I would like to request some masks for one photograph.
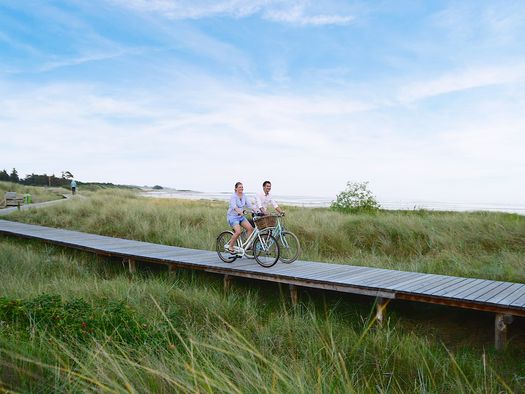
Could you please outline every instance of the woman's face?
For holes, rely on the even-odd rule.
[[[243,184],[239,184],[235,189],[236,193],[240,194],[243,193]]]

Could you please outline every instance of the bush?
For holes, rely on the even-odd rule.
[[[338,211],[347,212],[374,212],[378,210],[380,206],[375,197],[368,188],[368,182],[347,182],[347,186],[345,190],[340,193],[336,196],[336,200],[331,203],[331,208]]]

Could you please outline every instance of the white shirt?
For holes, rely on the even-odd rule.
[[[256,202],[255,206],[258,211],[262,208],[266,210],[269,204],[271,203],[274,208],[278,208],[278,204],[275,201],[270,192],[267,196],[264,192],[260,192],[256,194]]]

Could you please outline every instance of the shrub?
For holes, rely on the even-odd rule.
[[[372,193],[368,188],[368,182],[347,182],[347,186],[345,190],[338,194],[335,201],[332,201],[331,207],[332,209],[344,212],[375,212],[381,207]]]

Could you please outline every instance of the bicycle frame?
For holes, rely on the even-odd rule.
[[[260,241],[264,246],[265,242],[260,236],[266,232],[266,229],[261,230],[260,231],[256,225],[253,231],[245,242],[243,242],[241,236],[237,239],[237,242],[241,245],[239,246],[235,245],[234,248],[235,252],[238,257],[244,257],[246,253],[246,249],[253,245],[254,241],[258,237]]]

